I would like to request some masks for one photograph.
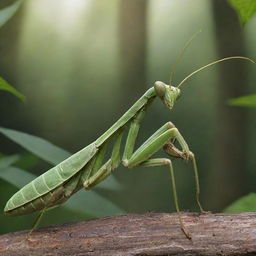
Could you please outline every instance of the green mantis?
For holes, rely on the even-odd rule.
[[[185,140],[173,123],[167,122],[152,135],[140,146],[135,151],[134,149],[140,126],[145,114],[148,110],[155,99],[160,99],[163,103],[165,107],[171,110],[176,102],[180,95],[180,86],[190,77],[205,68],[220,62],[232,59],[242,59],[255,63],[250,59],[245,57],[235,56],[218,60],[207,65],[195,71],[189,75],[176,87],[157,81],[152,88],[148,89],[122,117],[118,120],[103,134],[96,140],[89,145],[46,172],[25,186],[10,198],[5,207],[4,211],[7,216],[14,216],[28,214],[37,211],[41,212],[40,217],[47,210],[62,204],[70,197],[79,190],[83,188],[87,190],[93,187],[105,179],[121,164],[128,168],[139,167],[167,166],[170,172],[175,206],[178,214],[181,228],[186,236],[191,238],[183,223],[181,215],[176,191],[175,178],[171,158],[180,158],[186,161],[191,161],[194,169],[196,188],[196,198],[200,211],[204,212],[199,199],[200,192],[197,166],[194,154],[190,150]],[[158,158],[154,158],[153,155],[163,148],[168,157]],[[122,142],[126,129],[128,132],[121,160]],[[105,161],[106,150],[111,150],[111,157]],[[111,149],[107,148],[110,141],[115,141]],[[179,143],[179,149],[174,144],[174,139]]]

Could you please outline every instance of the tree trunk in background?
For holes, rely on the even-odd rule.
[[[211,202],[213,209],[219,211],[239,197],[243,195],[247,192],[246,185],[246,155],[247,129],[247,109],[243,108],[233,107],[227,105],[227,100],[231,98],[237,97],[248,93],[247,72],[247,64],[242,61],[236,60],[218,66],[219,72],[219,77],[217,93],[218,100],[217,105],[215,138],[213,166],[210,179],[211,189],[209,189]],[[237,16],[234,10],[228,5],[227,1],[219,0],[213,0],[212,3],[218,54],[219,58],[236,55],[246,56],[245,49],[244,35]]]
[[[146,83],[146,74],[145,70],[146,62],[146,24],[147,4],[147,0],[132,0],[126,1],[122,0],[120,3],[119,29],[120,47],[121,69],[121,74],[122,92],[121,105],[123,111],[127,109],[147,88]]]

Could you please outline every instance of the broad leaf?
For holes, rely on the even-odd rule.
[[[28,172],[16,167],[10,166],[6,168],[0,170],[0,178],[10,183],[18,188],[21,188],[36,178],[36,176]]]
[[[6,168],[19,160],[19,156],[17,155],[14,155],[10,156],[5,156],[0,158],[0,169]]]
[[[0,27],[4,25],[16,12],[20,6],[22,1],[15,1],[14,3],[9,6],[4,8],[0,10]]]
[[[13,87],[6,81],[2,78],[0,76],[0,90],[4,90],[7,91],[11,93],[20,99],[20,100],[25,101],[25,96],[23,95]]]
[[[239,199],[230,205],[226,208],[225,208],[223,212],[228,213],[233,213],[250,212],[256,212],[256,193],[251,193]]]
[[[233,106],[250,107],[256,107],[256,94],[250,94],[252,95],[248,95],[232,99],[231,98],[228,102],[228,104]]]
[[[24,170],[31,170],[35,169],[40,160],[38,157],[33,154],[29,153],[31,152],[27,152],[23,154],[22,154],[19,159],[14,165]]]
[[[55,165],[62,161],[71,155],[70,153],[41,138],[31,135],[18,131],[1,127],[0,128],[0,133],[1,133],[13,141],[26,149],[40,158],[51,164]]]
[[[256,11],[256,0],[229,0],[230,5],[235,9],[239,16],[241,23],[244,24],[253,16]]]
[[[65,150],[39,137],[31,135],[18,131],[1,127],[0,128],[0,133],[1,133],[16,143],[20,145],[26,149],[40,158],[51,164],[55,165],[59,163],[70,156],[72,154]],[[119,182],[112,175],[107,178],[104,182],[100,183],[97,187],[107,189],[116,190],[120,190],[121,186]]]

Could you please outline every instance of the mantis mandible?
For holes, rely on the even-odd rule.
[[[172,122],[167,122],[152,135],[136,150],[134,149],[141,122],[146,112],[149,108],[154,100],[158,98],[163,102],[164,106],[171,110],[180,95],[180,86],[196,73],[208,67],[223,61],[234,59],[241,59],[256,63],[249,58],[238,56],[234,56],[221,59],[210,63],[198,69],[183,79],[177,87],[158,81],[139,98],[131,108],[104,133],[99,138],[89,145],[49,170],[22,188],[10,198],[5,207],[4,211],[7,216],[15,216],[28,214],[37,211],[41,211],[33,227],[33,230],[46,210],[53,208],[62,204],[70,197],[79,190],[83,188],[87,190],[93,187],[105,179],[122,163],[125,167],[130,168],[141,166],[146,167],[163,166],[167,166],[170,172],[172,184],[173,197],[181,228],[188,239],[192,238],[183,223],[177,196],[174,172],[172,162],[170,158],[180,158],[187,161],[191,160],[195,176],[196,192],[196,200],[201,212],[204,213],[199,198],[200,191],[197,166],[195,156],[190,150],[186,141]],[[105,155],[108,143],[112,140],[114,140],[111,157],[105,162]],[[123,155],[121,161],[121,144],[124,133],[128,128],[128,124],[130,126],[125,145]],[[153,155],[163,147],[169,158],[152,158]],[[180,149],[174,146],[174,139],[179,143]]]

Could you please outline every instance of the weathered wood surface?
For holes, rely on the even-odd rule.
[[[149,213],[145,214],[134,214],[115,216],[81,222],[43,228],[33,232],[28,239],[26,231],[11,233],[0,236],[0,256],[31,256],[44,255],[48,256],[57,255],[67,255],[80,256],[84,255],[93,256],[101,256],[156,255],[223,255],[227,256],[232,255],[256,255],[256,213],[230,214],[208,214],[202,215],[195,213],[183,213],[183,219],[186,227],[192,237],[192,240],[187,239],[180,229],[177,214],[161,213]]]

